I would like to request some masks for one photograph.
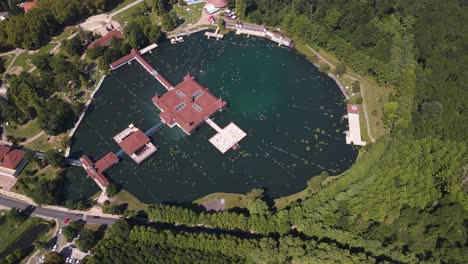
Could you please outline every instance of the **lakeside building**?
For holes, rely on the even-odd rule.
[[[23,8],[24,12],[28,12],[28,11],[36,6],[37,2],[35,1],[28,1],[30,2],[25,2],[20,4],[20,7]]]
[[[294,47],[294,42],[289,38],[278,32],[274,31],[268,30],[266,26],[241,22],[230,18],[224,18],[226,28],[236,29],[236,35],[242,35],[242,34],[250,36],[251,35],[266,38],[274,42],[278,43],[279,46]]]
[[[16,177],[26,165],[27,163],[26,159],[24,159],[25,153],[24,151],[17,149],[12,148],[14,147],[4,145],[0,145],[0,175],[12,177]]]
[[[205,119],[212,116],[226,107],[227,103],[220,98],[215,97],[211,92],[196,81],[194,76],[193,76],[188,73],[178,85],[161,96],[157,95],[152,99],[155,106],[159,108],[161,112],[160,117],[162,121],[166,123],[171,127],[178,126],[188,135],[192,134],[195,130],[198,127],[205,122]]]
[[[105,190],[105,187],[110,183],[104,175],[104,173],[112,167],[119,162],[119,159],[114,153],[110,152],[104,156],[95,163],[92,162],[90,158],[86,155],[82,156],[80,159],[82,166],[85,170],[88,175],[95,181],[102,190]]]
[[[139,128],[137,128],[132,124],[128,125],[130,126],[118,134],[113,138],[130,158],[131,158],[138,164],[140,163],[157,151],[157,148],[151,143],[150,138],[143,133]]]
[[[122,40],[123,39],[123,35],[121,31],[117,29],[112,29],[104,36],[95,40],[87,46],[87,49],[90,49],[98,45],[102,47],[106,47],[110,46],[113,38],[118,38],[116,39]]]
[[[346,144],[351,144],[361,146],[365,146],[366,142],[362,141],[361,138],[360,123],[360,119],[359,115],[360,113],[360,109],[359,105],[355,104],[347,104],[347,114],[349,129],[349,131],[346,131]]]

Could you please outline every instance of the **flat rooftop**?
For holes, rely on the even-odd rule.
[[[137,163],[140,163],[157,151],[157,148],[151,143],[150,138],[143,133],[139,128],[134,127],[134,125],[130,123],[129,127],[124,130],[115,136],[114,139],[125,152],[131,158]]]
[[[209,90],[198,83],[192,75],[187,74],[181,83],[161,96],[156,96],[152,98],[153,102],[161,111],[160,117],[165,122],[172,127],[175,125],[179,126],[186,134],[190,134],[209,117],[225,107],[227,103],[219,98],[215,97]]]
[[[360,110],[359,105],[351,104],[347,104],[349,132],[348,130],[346,133],[346,144],[352,144],[360,146],[365,146],[366,142],[362,141],[361,136],[360,125],[359,114]]]
[[[224,128],[218,131],[216,135],[209,139],[209,142],[212,144],[223,154],[240,142],[247,134],[236,125],[232,122]],[[217,130],[216,127],[215,130]]]
[[[150,142],[150,140],[140,129],[135,127],[132,124],[127,128],[115,136],[114,139],[119,145],[129,156],[131,155],[144,146],[148,143]]]

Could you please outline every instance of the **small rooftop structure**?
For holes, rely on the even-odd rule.
[[[209,4],[205,5],[204,9],[210,14],[212,14],[217,12],[221,9],[217,7],[211,3],[207,3]]]
[[[95,163],[93,163],[89,157],[85,155],[80,158],[81,163],[82,161],[82,166],[90,177],[95,181],[103,191],[108,184],[109,186],[109,182],[104,175],[106,171],[119,162],[118,157],[114,153],[110,152],[104,156]]]
[[[107,47],[111,45],[112,38],[123,39],[123,35],[121,31],[117,29],[112,29],[114,30],[109,31],[106,35],[100,38],[95,40],[91,43],[88,45],[87,49],[93,48],[94,47],[98,45],[102,47]]]
[[[214,96],[209,90],[198,83],[192,75],[188,74],[184,78],[182,82],[161,96],[157,95],[152,99],[153,103],[161,110],[160,118],[171,127],[178,126],[187,134],[189,135],[208,118],[212,116],[226,107],[227,103],[221,99]]]
[[[36,6],[37,2],[35,1],[30,1],[22,4],[22,9],[23,7],[24,12],[28,12],[28,11]]]
[[[130,124],[129,127],[115,136],[114,139],[119,145],[135,162],[139,164],[155,152],[158,150],[151,142],[148,136],[147,136],[139,129]]]
[[[214,145],[222,154],[226,153],[230,148],[235,149],[240,141],[244,138],[247,134],[236,125],[232,122],[224,128],[222,129],[210,119],[208,117],[206,121],[213,129],[215,129],[218,133],[209,139],[210,143]]]
[[[360,108],[359,105],[355,104],[348,104],[347,106],[349,130],[350,131],[346,131],[346,144],[352,144],[360,146],[365,146],[367,143],[361,140],[360,121],[359,116],[360,112]]]
[[[225,199],[213,199],[205,201],[201,205],[208,211],[221,211],[225,210]]]
[[[24,158],[25,152],[17,149],[15,149],[10,146],[0,145],[0,175],[14,177],[18,175],[25,166],[27,162]]]
[[[7,12],[0,12],[0,21],[3,21],[8,19],[9,13]]]
[[[288,47],[292,47],[293,45],[293,43],[291,39],[287,37],[282,35],[281,33],[273,31],[266,31],[266,37],[275,42],[279,44],[279,45],[283,45]]]

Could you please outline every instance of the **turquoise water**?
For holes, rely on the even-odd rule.
[[[214,192],[231,192],[244,193],[254,188],[265,188],[267,194],[274,198],[294,193],[305,188],[307,180],[325,170],[332,174],[338,174],[349,168],[356,158],[357,151],[345,144],[346,121],[341,118],[345,113],[345,105],[339,89],[331,78],[321,73],[301,55],[263,39],[240,37],[230,33],[222,40],[207,40],[201,32],[185,38],[185,43],[174,45],[164,42],[151,54],[144,55],[150,64],[176,86],[187,72],[191,73],[216,96],[220,96],[229,104],[226,110],[216,115],[213,120],[222,127],[233,121],[248,134],[237,151],[230,151],[223,155],[207,140],[216,133],[205,124],[194,134],[187,136],[178,128],[165,127],[152,136],[152,141],[160,150],[139,166],[127,157],[107,173],[111,180],[117,182],[144,202],[173,201],[190,201]],[[137,62],[118,69],[107,76],[73,139],[71,157],[78,157],[85,153],[96,159],[109,152],[120,150],[112,137],[131,123],[145,131],[159,120],[159,111],[150,100],[157,93],[165,93],[165,88],[145,71]],[[73,168],[67,173],[69,198],[88,197],[98,190],[93,181],[86,178],[83,169]]]

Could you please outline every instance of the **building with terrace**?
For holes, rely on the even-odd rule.
[[[123,35],[121,31],[117,29],[113,29],[110,31],[104,36],[95,40],[87,46],[87,50],[88,49],[92,48],[96,46],[106,47],[110,46],[113,38],[119,39],[119,40],[123,39]]]
[[[0,175],[12,177],[16,177],[26,165],[27,163],[26,159],[24,159],[25,152],[21,150],[12,148],[14,147],[4,145],[0,145]]]
[[[360,123],[360,119],[359,115],[360,113],[360,109],[359,105],[355,104],[348,104],[347,107],[347,114],[349,129],[349,131],[346,131],[346,144],[351,144],[361,146],[365,146],[366,142],[362,141],[361,138]]]
[[[82,165],[86,172],[97,184],[100,188],[104,191],[108,184],[110,183],[104,175],[104,173],[112,167],[119,162],[119,159],[114,153],[110,152],[104,156],[95,163],[93,163],[89,157],[85,155],[80,158]]]
[[[139,128],[137,128],[131,123],[128,128],[118,134],[113,138],[130,158],[131,158],[138,164],[140,163],[157,151],[157,148],[151,143],[150,138],[143,133]]]
[[[198,127],[205,122],[206,118],[212,117],[212,116],[226,107],[227,103],[220,98],[215,97],[211,92],[196,81],[194,76],[193,76],[188,73],[183,79],[183,81],[173,88],[169,90],[161,96],[157,95],[152,99],[153,103],[159,108],[161,112],[160,117],[162,121],[166,123],[171,127],[178,126],[188,135],[192,134],[196,129]]]

